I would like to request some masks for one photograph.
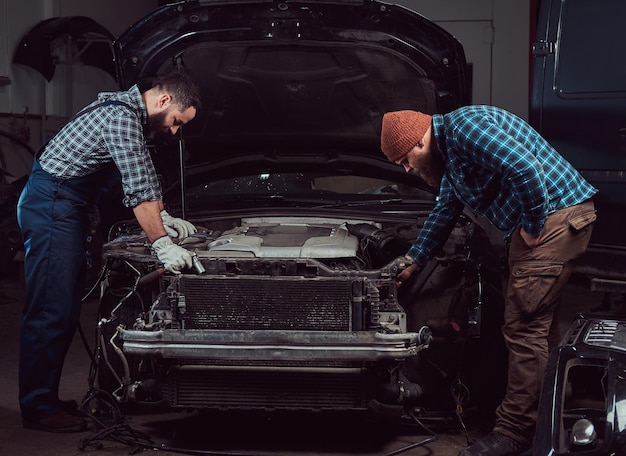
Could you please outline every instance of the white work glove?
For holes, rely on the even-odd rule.
[[[175,274],[181,274],[180,270],[184,268],[191,268],[193,264],[191,252],[173,243],[169,236],[164,236],[159,238],[152,243],[152,250],[156,253],[157,257],[163,264],[166,270]]]
[[[166,210],[162,210],[160,213],[164,227],[168,235],[182,239],[187,237],[191,234],[197,233],[196,227],[191,223],[183,219],[179,218],[172,217]]]

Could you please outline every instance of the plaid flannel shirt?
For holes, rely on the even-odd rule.
[[[444,115],[433,115],[433,136],[446,161],[446,169],[439,191],[438,201],[408,253],[419,265],[423,265],[439,251],[446,241],[458,217],[465,206],[476,213],[484,216],[507,236],[520,226],[530,235],[539,235],[548,215],[560,209],[580,203],[592,197],[597,191],[542,137],[526,122],[513,114],[496,107],[478,105],[463,107]]]
[[[147,112],[138,87],[133,85],[128,91],[99,93],[97,100],[86,108],[110,100],[121,101],[133,109],[120,105],[107,105],[78,116],[68,122],[47,144],[39,159],[42,168],[52,175],[64,179],[89,175],[106,165],[114,162],[121,175],[124,194],[123,204],[128,207],[133,207],[145,201],[157,201],[163,199],[160,183],[146,144],[143,129],[147,121]]]

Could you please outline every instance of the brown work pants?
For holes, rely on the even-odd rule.
[[[560,341],[558,314],[561,292],[571,275],[575,260],[581,256],[587,248],[596,216],[593,201],[589,201],[559,210],[548,217],[537,246],[530,249],[522,239],[519,230],[512,235],[508,251],[509,275],[506,296],[504,322],[502,329],[509,354],[508,381],[505,397],[497,410],[495,430],[519,441],[531,443],[534,435],[540,390],[549,352]]]

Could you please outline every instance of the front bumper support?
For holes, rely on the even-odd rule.
[[[292,332],[279,330],[249,331],[209,330],[169,330],[149,331],[131,330],[119,328],[118,332],[123,342],[123,350],[125,354],[154,356],[170,359],[174,358],[228,360],[274,360],[307,361],[313,360],[328,361],[360,361],[401,360],[416,354],[423,346],[418,346],[418,333],[388,334],[376,332],[358,332],[302,331]]]

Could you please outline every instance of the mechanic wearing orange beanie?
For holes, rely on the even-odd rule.
[[[596,216],[592,198],[596,190],[526,122],[513,114],[493,106],[465,106],[446,114],[429,114],[408,110],[385,113],[382,120],[381,149],[388,159],[404,167],[406,171],[417,175],[438,192],[438,200],[418,236],[406,254],[413,263],[397,275],[398,287],[435,256],[444,244],[464,207],[483,215],[505,234],[508,253],[509,273],[502,330],[509,354],[507,391],[496,411],[496,422],[492,432],[460,452],[459,456],[494,456],[517,455],[531,448],[534,435],[540,389],[549,351],[559,340],[557,315],[561,291],[571,275],[574,261],[586,251]]]

